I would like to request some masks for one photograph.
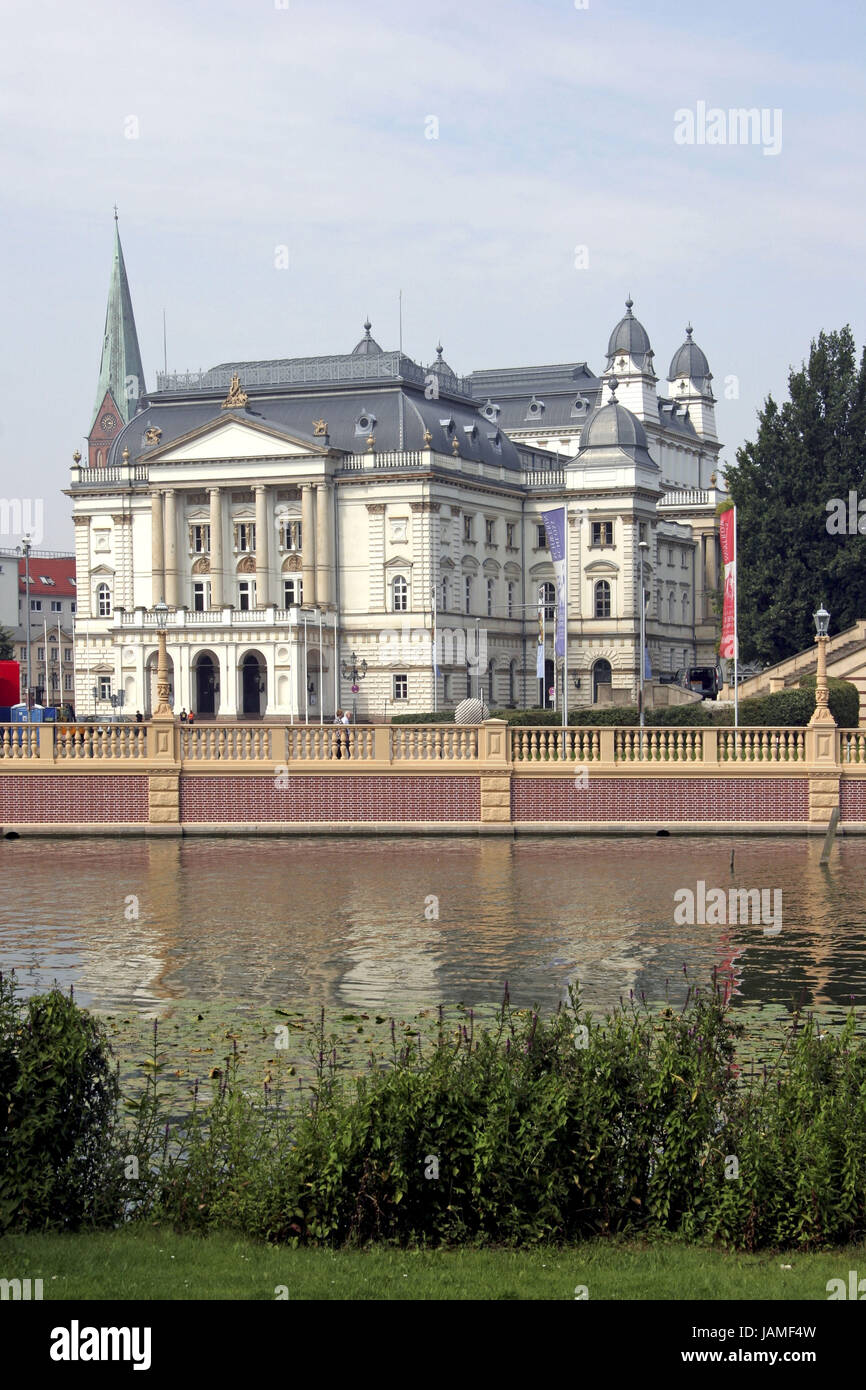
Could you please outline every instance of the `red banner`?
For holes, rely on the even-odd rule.
[[[721,658],[733,659],[737,656],[736,589],[736,508],[730,508],[720,517],[720,540],[724,573],[724,596],[721,640],[719,654]]]

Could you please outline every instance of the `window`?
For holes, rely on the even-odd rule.
[[[509,666],[508,675],[508,698],[509,706],[514,706],[516,703],[516,674],[515,663],[512,661]]]
[[[409,585],[407,579],[402,575],[396,575],[392,582],[392,611],[397,612],[403,612],[408,610]]]
[[[473,517],[469,515],[464,515],[463,522],[463,529],[464,541],[472,541],[473,537]]]
[[[536,538],[536,544],[538,548],[546,548],[547,544],[546,527],[542,524],[537,524],[536,529],[537,533]]]
[[[19,650],[19,661],[23,663],[26,662],[26,648],[22,646]]]
[[[58,613],[62,612],[62,602],[59,600],[52,600],[50,603],[50,610],[53,612]]]
[[[300,552],[302,548],[302,524],[300,520],[283,519],[280,524],[280,545],[283,550]]]
[[[690,616],[690,605],[688,592],[682,595],[682,602],[681,606],[682,610],[682,623],[688,623]]]
[[[507,616],[511,619],[514,615],[515,583],[512,581],[507,583]]]
[[[55,581],[51,576],[40,575],[39,578],[41,583],[47,586],[55,586]]]
[[[255,535],[255,522],[237,522],[235,526],[235,551],[241,553],[250,553],[255,551],[256,542]]]
[[[303,585],[301,579],[284,579],[284,607],[289,608],[293,606],[301,606],[303,603]]]
[[[77,605],[75,601],[70,602],[70,611],[73,615],[76,613]]]
[[[443,674],[443,700],[447,703],[451,697],[451,674]]]
[[[506,526],[506,545],[510,548],[514,548],[515,540],[515,523],[508,523]]]
[[[65,674],[63,683],[65,691],[71,691],[73,687],[73,678],[71,674]]]
[[[639,542],[647,542],[648,538],[647,534],[648,530],[647,523],[641,522],[639,525]]]
[[[486,582],[487,608],[487,616],[493,616],[494,610],[495,581],[489,577]]]
[[[255,607],[255,580],[241,580],[238,584],[239,609],[242,611],[248,611]]]
[[[464,581],[465,612],[470,615],[472,606],[472,577],[467,575]]]
[[[210,525],[195,523],[190,526],[190,551],[193,553],[210,553]]]
[[[672,624],[676,621],[675,602],[675,594],[672,590],[669,594],[668,606],[669,610],[669,620]]]
[[[546,582],[539,586],[538,597],[539,601],[544,604],[544,614],[546,622],[553,622],[555,609],[556,597],[556,593],[555,584],[551,582]]]
[[[110,700],[111,696],[111,677],[107,675],[100,675],[98,678],[98,683],[97,687],[99,700],[104,701]]]
[[[595,583],[594,594],[594,610],[596,618],[607,618],[611,616],[611,593],[609,581],[600,580]]]
[[[96,592],[97,606],[97,614],[101,617],[106,617],[111,615],[111,596],[109,587],[107,583],[102,583],[97,586]]]
[[[613,521],[592,522],[592,545],[613,545]]]
[[[72,661],[72,649],[67,647],[63,649],[63,660],[67,662]]]
[[[56,662],[58,659],[58,647],[52,647],[49,649],[50,653],[50,660]]]
[[[210,585],[208,581],[195,581],[193,585],[193,610],[199,612],[206,611],[210,606]]]
[[[393,676],[393,700],[399,701],[408,699],[408,674],[398,674]]]
[[[449,584],[447,576],[441,579],[441,606],[443,611],[448,610],[449,600]]]
[[[487,544],[493,544],[495,541],[495,521],[491,519],[485,519],[485,540]]]
[[[40,646],[37,649],[37,660],[44,661],[45,651],[44,647]]]
[[[31,599],[30,604],[31,611],[39,612],[42,611],[42,601],[39,599]]]
[[[672,566],[674,562],[673,553],[672,547],[668,547],[668,565]]]

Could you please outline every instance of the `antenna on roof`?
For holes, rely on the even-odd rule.
[[[402,355],[403,346],[402,331],[402,288],[399,291],[399,346],[400,354]]]
[[[167,375],[167,349],[166,326],[166,312],[164,307],[163,314],[163,326],[164,348],[164,374]]]

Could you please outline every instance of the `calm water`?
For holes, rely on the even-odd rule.
[[[839,842],[829,871],[818,867],[821,840],[720,838],[620,839],[252,839],[0,841],[0,969],[16,968],[27,990],[74,984],[78,1001],[103,1009],[161,1010],[175,998],[238,999],[267,1003],[408,1007],[498,1000],[507,977],[515,1003],[554,1006],[576,978],[593,1005],[611,1004],[632,989],[654,999],[681,986],[684,963],[692,980],[703,980],[714,965],[731,974],[739,1000],[787,1005],[800,995],[813,1004],[866,1003],[866,840]],[[761,926],[674,926],[674,892],[701,879],[710,887],[782,888],[783,928],[780,936],[766,937]]]

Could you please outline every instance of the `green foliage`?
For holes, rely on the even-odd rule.
[[[14,634],[12,630],[0,625],[0,660],[9,660],[14,658]]]
[[[759,413],[757,438],[737,451],[737,464],[727,472],[731,498],[737,506],[739,633],[743,658],[775,662],[813,645],[812,611],[822,599],[832,607],[835,631],[844,630],[866,614],[866,536],[829,535],[827,503],[835,498],[847,500],[849,490],[864,492],[864,463],[866,459],[866,353],[857,365],[855,343],[849,327],[829,333],[821,332],[811,346],[808,362],[789,373],[789,399],[780,408],[770,396]]]
[[[22,1004],[16,995],[14,979],[0,976],[0,1229],[77,1228],[82,1222],[108,1219],[116,1213],[117,1169],[111,1152],[118,1088],[102,1026],[56,989]]]

